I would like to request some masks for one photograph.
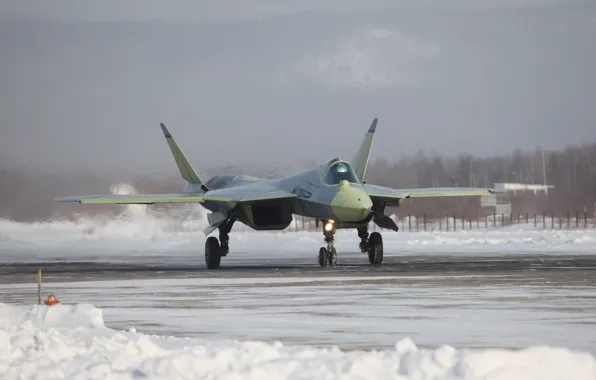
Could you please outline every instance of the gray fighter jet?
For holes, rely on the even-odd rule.
[[[282,230],[288,227],[295,215],[314,218],[320,221],[326,245],[319,250],[318,261],[321,266],[337,265],[337,252],[334,246],[334,235],[337,228],[355,228],[361,240],[360,251],[368,254],[369,262],[374,265],[380,265],[383,260],[383,241],[380,232],[367,233],[370,220],[381,228],[398,231],[397,224],[383,212],[387,206],[397,207],[404,199],[411,198],[470,196],[481,196],[497,193],[497,189],[452,187],[434,188],[396,189],[368,184],[364,180],[378,120],[374,119],[351,163],[340,158],[334,158],[315,168],[279,179],[265,179],[244,175],[226,175],[216,176],[205,182],[201,180],[164,124],[161,127],[181,175],[187,181],[181,193],[168,194],[112,195],[97,195],[57,198],[57,202],[76,202],[84,204],[146,204],[169,203],[199,203],[211,212],[208,216],[209,225],[204,230],[205,236],[219,229],[219,241],[214,235],[207,238],[205,244],[205,261],[208,269],[218,269],[221,259],[229,253],[229,233],[237,220],[255,230]]]

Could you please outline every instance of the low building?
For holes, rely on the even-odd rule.
[[[554,188],[554,186],[550,185],[528,184],[520,183],[495,183],[493,188],[506,191],[503,194],[484,196],[480,200],[483,211],[488,214],[492,213],[495,214],[510,214],[512,211],[511,197],[531,192],[535,195],[543,194],[548,196],[548,190]]]

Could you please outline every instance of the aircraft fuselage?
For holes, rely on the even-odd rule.
[[[357,179],[348,176],[343,179],[335,177],[328,172],[338,163],[352,171],[350,164],[337,158],[318,168],[307,170],[298,174],[277,179],[265,179],[244,175],[226,175],[213,177],[204,184],[211,190],[225,189],[240,186],[244,189],[250,190],[256,188],[265,193],[269,191],[284,190],[297,196],[291,203],[284,200],[246,204],[238,206],[232,202],[221,201],[211,201],[202,203],[204,207],[213,212],[233,212],[238,220],[257,230],[283,230],[292,222],[293,214],[323,220],[333,220],[340,225],[356,227],[369,223],[371,216],[372,201],[361,184]]]

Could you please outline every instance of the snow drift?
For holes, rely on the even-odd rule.
[[[5,379],[54,379],[58,378],[83,379],[297,379],[460,379],[507,380],[556,379],[593,380],[596,376],[596,359],[589,353],[551,347],[531,347],[519,351],[498,349],[472,350],[442,346],[435,349],[420,349],[409,339],[398,341],[393,350],[373,351],[344,351],[336,347],[327,349],[305,346],[285,346],[278,342],[261,342],[207,341],[195,339],[153,336],[138,333],[132,328],[128,331],[117,331],[104,326],[102,311],[89,304],[45,306],[19,306],[0,303],[0,378]]]

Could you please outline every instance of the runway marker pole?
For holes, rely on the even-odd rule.
[[[42,278],[42,269],[40,268],[39,267],[37,272],[38,276],[38,304],[42,304],[41,290]]]

